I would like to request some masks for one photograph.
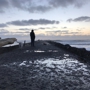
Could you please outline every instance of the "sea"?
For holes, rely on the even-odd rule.
[[[90,51],[90,40],[55,40],[55,42],[56,42],[66,45],[64,44],[69,44],[70,46],[80,48],[84,48],[88,51]]]

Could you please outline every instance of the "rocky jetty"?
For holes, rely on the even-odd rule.
[[[56,46],[57,47],[61,48],[74,54],[78,56],[82,61],[90,63],[90,59],[89,61],[90,57],[90,51],[88,51],[84,48],[80,48],[72,47],[68,44],[63,45],[63,44],[51,41],[47,41],[50,43]]]
[[[90,88],[90,65],[87,64],[79,61],[79,55],[74,53],[73,54],[73,50],[76,52],[75,50],[77,50],[76,48],[70,51],[68,50],[73,47],[71,47],[68,45],[64,45],[51,41],[36,41],[35,43],[35,47],[31,47],[29,42],[28,44],[27,44],[23,47],[15,46],[7,47],[2,47],[2,54],[0,54],[0,90],[89,90]],[[3,51],[4,49],[4,53]],[[84,50],[83,51],[84,53]]]

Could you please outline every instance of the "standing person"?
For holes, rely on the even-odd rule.
[[[31,40],[31,46],[34,46],[35,35],[34,30],[31,30],[30,34]]]

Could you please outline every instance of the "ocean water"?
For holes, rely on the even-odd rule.
[[[90,40],[56,40],[56,42],[60,43],[66,45],[64,44],[69,44],[70,46],[80,48],[84,48],[89,51],[90,51]]]

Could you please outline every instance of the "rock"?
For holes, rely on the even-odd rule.
[[[18,40],[15,38],[7,38],[5,39],[0,39],[0,47],[4,46],[5,45],[12,44],[16,41]]]
[[[71,47],[69,44],[66,44],[64,45],[60,43],[51,41],[47,41],[50,43],[56,46],[57,47],[64,49],[65,51],[69,51],[69,52],[77,55],[80,59],[81,60],[85,62],[86,62],[90,63],[90,51],[88,51],[84,48]]]
[[[43,45],[49,45],[49,43],[45,42],[44,41]]]
[[[69,44],[66,44],[65,47],[68,51],[71,47]]]

